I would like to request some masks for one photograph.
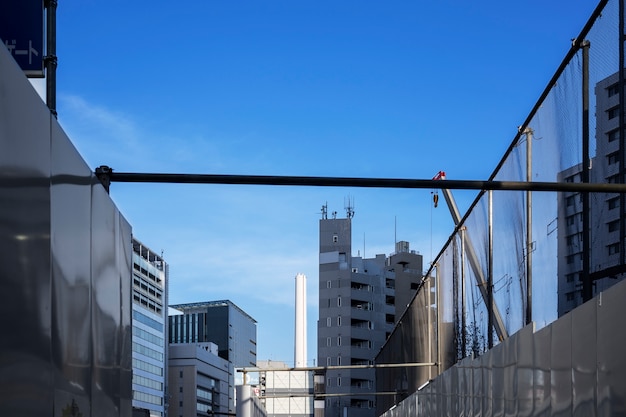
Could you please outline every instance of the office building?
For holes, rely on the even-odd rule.
[[[218,356],[218,346],[210,342],[200,343],[169,344],[168,385],[170,399],[168,413],[168,417],[185,417],[190,416],[205,417],[212,414],[221,415],[229,412],[229,365],[228,361]]]
[[[169,344],[212,342],[218,346],[218,356],[228,361],[229,365],[229,412],[234,412],[234,406],[235,368],[256,366],[256,322],[253,318],[232,302],[228,300],[203,302],[173,305],[171,307],[183,313],[179,315],[169,315]]]
[[[166,347],[167,335],[166,319],[167,315],[167,302],[168,266],[161,256],[155,253],[138,240],[133,238],[132,323],[133,327],[132,352],[133,378],[132,382],[133,392],[133,409],[148,410],[150,417],[164,417],[167,404],[166,388],[167,376],[167,351]]]

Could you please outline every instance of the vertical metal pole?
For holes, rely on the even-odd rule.
[[[488,295],[487,299],[488,321],[487,340],[489,349],[493,348],[493,306],[494,302],[493,297],[493,191],[489,189],[488,194],[488,266],[487,291]]]
[[[442,341],[441,332],[442,328],[441,323],[442,311],[441,298],[442,300],[441,287],[441,278],[439,269],[436,265],[436,285],[435,289],[436,295],[436,315],[437,337],[436,341],[437,367],[438,375],[442,373]]]
[[[430,362],[434,362],[432,355],[432,336],[433,332],[432,325],[432,293],[431,280],[430,278],[426,280],[426,288],[427,292],[425,294],[425,309],[427,317],[427,345],[428,359]],[[431,380],[432,378],[432,366],[428,366],[428,379]]]
[[[624,4],[624,0],[619,0],[619,40],[618,44],[619,52],[618,86],[619,90],[619,136],[620,158],[620,180],[622,183],[626,182],[626,142],[625,127],[626,121],[625,112],[626,100],[624,96],[625,82],[624,70],[625,64],[624,50],[626,38],[625,33],[625,17],[626,9]],[[620,241],[619,245],[620,253],[620,265],[626,264],[626,196],[623,192],[620,196]]]
[[[589,183],[590,176],[589,169],[590,158],[589,157],[589,49],[590,45],[589,41],[585,40],[581,43],[582,51],[582,148],[582,183]],[[589,301],[593,297],[592,283],[590,277],[590,196],[588,192],[582,192],[582,199],[583,226],[582,235],[583,243],[582,260],[582,271],[581,275],[582,283],[582,296],[583,302]]]
[[[529,189],[526,193],[526,301],[525,322],[526,326],[532,322],[532,247],[533,243],[532,228],[532,193]],[[527,182],[532,182],[532,149],[533,131],[531,128],[527,127],[524,132],[526,135],[526,178]]]
[[[465,235],[466,227],[464,226],[460,228],[461,238],[461,311],[461,326],[462,330],[461,341],[461,346],[463,357],[467,356],[466,338],[467,340],[466,325],[466,307],[465,300],[466,296],[465,291]]]
[[[56,103],[56,70],[57,66],[56,45],[56,18],[57,0],[45,0],[46,12],[46,55],[45,59],[46,73],[46,101],[50,111],[57,118]]]

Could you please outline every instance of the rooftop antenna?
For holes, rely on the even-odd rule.
[[[327,219],[327,214],[328,212],[327,201],[321,208],[322,219],[325,220]]]
[[[397,216],[394,216],[394,248],[396,247],[397,241]]]
[[[353,218],[355,213],[354,206],[354,198],[349,197],[348,195],[347,200],[344,200],[344,204],[346,211],[347,218],[349,219]]]

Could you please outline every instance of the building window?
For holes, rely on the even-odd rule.
[[[619,207],[620,205],[619,196],[610,199],[607,201],[609,210],[612,210]]]
[[[340,307],[341,307],[341,297],[338,297],[337,300],[337,306]]]
[[[569,216],[566,217],[566,220],[567,226],[572,226],[577,224],[578,223],[582,222],[582,213],[576,213],[576,214]]]
[[[337,319],[337,326],[341,326],[341,316],[338,316]]]
[[[577,233],[567,237],[567,245],[570,246],[571,246],[576,243],[582,241],[582,233]]]
[[[341,356],[338,356],[337,359],[337,366],[341,366]]]
[[[331,357],[327,357],[327,366],[332,366]]]
[[[575,292],[569,292],[567,293],[566,294],[566,300],[569,301],[573,301],[575,298]]]
[[[620,219],[609,222],[607,225],[608,227],[608,232],[614,232],[619,230],[620,228]]]
[[[620,244],[618,243],[613,243],[615,244],[608,245],[608,251],[609,255],[612,255],[620,253]]]
[[[327,288],[332,288],[332,281],[328,280],[327,283]]]
[[[331,317],[327,317],[327,327],[331,327],[332,324],[331,323],[332,320]]]
[[[618,116],[619,114],[619,106],[614,106],[616,107],[613,107],[608,110],[607,111],[608,118],[609,120],[614,118]]]
[[[620,161],[620,157],[619,152],[614,152],[607,155],[607,161],[609,165],[615,164],[619,162]]]
[[[180,378],[183,378],[183,372],[184,371],[180,370],[179,375]]]
[[[341,386],[341,377],[337,377],[337,386]]]
[[[333,239],[332,237],[333,243],[338,243],[338,237],[337,235],[333,235]]]
[[[179,388],[179,392],[182,393],[183,392],[183,388],[181,385]]]
[[[620,131],[619,129],[615,129],[613,130],[608,132],[607,134],[608,138],[608,142],[612,142],[620,139]]]
[[[566,197],[565,203],[566,201],[566,206],[573,206],[575,203],[576,199],[576,195],[573,195]]]
[[[332,345],[331,342],[331,337],[327,337],[327,346],[331,346]]]
[[[577,257],[577,254],[572,254],[574,255],[568,255],[566,258],[566,263],[569,264],[573,264],[575,261]]]
[[[341,336],[338,336],[337,339],[337,346],[341,346]]]
[[[607,86],[607,91],[608,97],[611,97],[615,95],[619,94],[619,87],[618,83],[614,83],[616,84],[613,84],[608,87]]]
[[[566,281],[569,283],[574,282],[578,276],[580,274],[576,273],[571,273],[566,275]]]

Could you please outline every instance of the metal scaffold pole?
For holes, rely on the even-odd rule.
[[[525,322],[526,326],[532,322],[532,258],[533,246],[532,223],[532,191],[527,189],[526,194],[526,299]],[[526,179],[529,184],[532,180],[532,150],[533,130],[527,127],[524,131],[526,135]]]
[[[589,41],[585,40],[581,42],[582,54],[582,169],[581,174],[583,183],[590,183],[590,177],[589,134],[589,49],[590,45]],[[583,246],[582,269],[581,277],[582,281],[582,296],[583,302],[591,300],[593,293],[592,284],[590,274],[590,215],[589,211],[590,207],[590,196],[588,192],[582,192],[582,210],[583,214],[582,223],[582,242]]]
[[[487,287],[487,311],[488,318],[487,337],[488,347],[489,349],[493,348],[493,312],[494,308],[493,293],[493,193],[490,189],[488,193],[488,264]]]
[[[49,109],[52,114],[57,118],[56,103],[56,71],[57,67],[56,44],[56,20],[57,0],[45,0],[46,14],[46,55],[44,60],[46,68],[46,102]]]

